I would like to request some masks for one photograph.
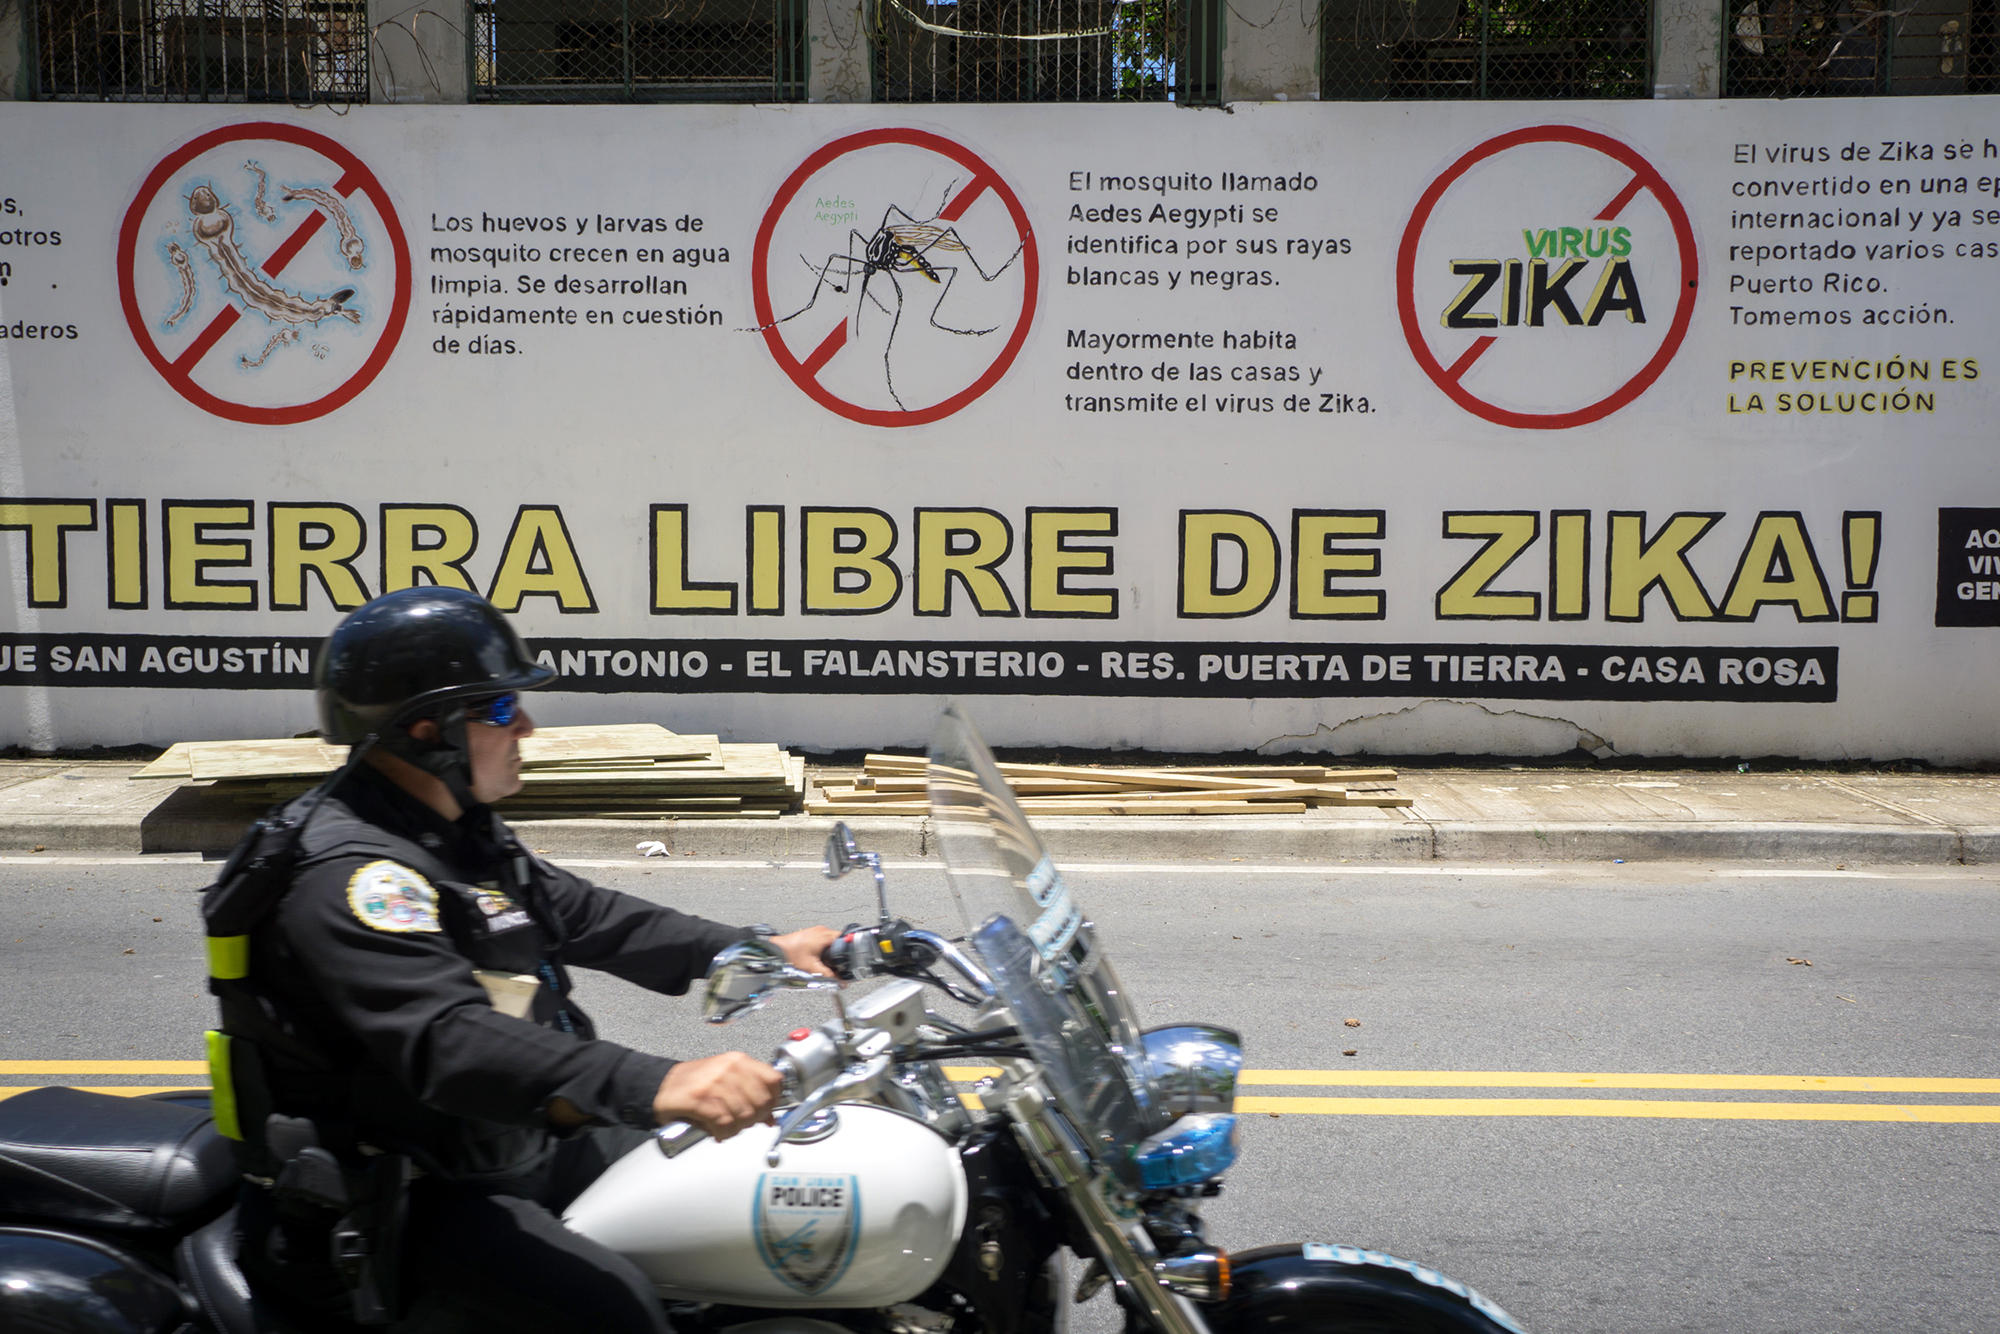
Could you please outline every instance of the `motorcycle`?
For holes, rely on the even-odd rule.
[[[775,1133],[746,1132],[718,1143],[688,1124],[668,1126],[606,1170],[564,1212],[565,1225],[632,1259],[656,1285],[677,1330],[722,1334],[1062,1334],[1070,1307],[1110,1288],[1129,1334],[1523,1334],[1501,1307],[1435,1269],[1350,1244],[1292,1243],[1228,1252],[1208,1241],[1200,1214],[1239,1152],[1232,1106],[1243,1053],[1238,1034],[1217,1026],[1184,1024],[1142,1031],[1105,950],[970,723],[948,709],[931,741],[928,774],[932,819],[963,930],[947,936],[892,915],[881,861],[837,824],[827,842],[826,875],[872,874],[879,920],[846,928],[827,956],[840,981],[795,968],[762,939],[731,946],[713,964],[703,1010],[723,1024],[789,990],[827,991],[835,1017],[790,1033],[772,1057],[786,1088]],[[278,1328],[250,1293],[234,1263],[233,1160],[196,1098],[113,1099],[66,1089],[44,1089],[0,1103],[0,1325],[11,1330],[250,1334]],[[841,984],[877,978],[882,984],[852,1000]],[[954,1080],[969,1064],[979,1077],[968,1094]],[[1084,1264],[1074,1286],[1067,1278],[1070,1255]]]

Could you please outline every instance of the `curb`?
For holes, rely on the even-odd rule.
[[[1035,827],[1058,862],[1145,861],[1331,864],[1637,861],[1843,862],[1943,866],[2000,863],[2000,827],[1897,826],[1804,822],[1502,822],[1405,818],[1394,823],[1243,817],[1120,817],[1037,820]],[[675,856],[779,862],[818,861],[835,819],[801,815],[769,820],[552,820],[515,823],[526,844],[555,858],[641,860],[635,849],[641,841],[658,840]],[[234,843],[246,823],[234,815],[153,812],[141,820],[67,812],[45,823],[0,822],[0,852],[189,853],[220,857]],[[895,860],[918,860],[938,855],[930,821],[920,817],[863,817],[846,820],[862,846]]]
[[[1411,820],[1396,824],[1311,823],[1238,817],[1217,820],[1118,818],[1036,821],[1035,828],[1057,862],[1300,863],[1432,863],[1672,861],[1762,861],[1931,865],[1992,864],[2000,859],[2000,829],[1785,823],[1598,823],[1532,824]],[[691,822],[661,831],[657,826],[622,828],[614,822],[529,822],[517,827],[531,845],[559,857],[628,857],[641,837],[659,839],[676,855],[716,859],[816,861],[835,820],[817,817],[792,817],[776,822]],[[938,853],[927,818],[879,818],[848,821],[860,845],[897,861],[933,857]]]

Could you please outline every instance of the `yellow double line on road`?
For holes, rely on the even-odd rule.
[[[1238,1113],[1433,1116],[1571,1117],[2000,1124],[2000,1105],[1985,1104],[1705,1099],[1639,1099],[1620,1097],[1423,1097],[1238,1095]],[[1238,1086],[1494,1089],[1547,1089],[1632,1091],[1922,1094],[1967,1096],[2000,1095],[2000,1079],[1475,1071],[1370,1071],[1244,1070]]]
[[[1744,1100],[1738,1099],[1637,1099],[1621,1097],[1485,1097],[1238,1094],[1234,1109],[1240,1114],[1377,1116],[1568,1117],[2000,1124],[2000,1104]],[[1959,1095],[2000,1095],[2000,1079],[1491,1071],[1297,1070],[1245,1069],[1238,1078],[1239,1089],[1263,1087],[1434,1088],[1439,1089],[1625,1091],[1847,1093]],[[950,1076],[967,1081],[998,1072],[990,1067],[947,1067]]]
[[[0,1076],[38,1076],[47,1077],[103,1075],[160,1077],[200,1075],[201,1083],[94,1085],[69,1085],[87,1091],[120,1096],[140,1096],[153,1093],[207,1089],[208,1066],[204,1061],[129,1060],[123,1061],[82,1060],[0,1060]],[[0,1100],[25,1092],[40,1085],[0,1085]]]
[[[2000,1124],[2000,1102],[1810,1101],[1718,1098],[1644,1099],[1617,1097],[1279,1095],[1239,1093],[1235,1106],[1241,1114],[1297,1115],[1569,1117],[1979,1124]],[[1249,1070],[1242,1071],[1238,1088],[1286,1088],[1562,1090],[1599,1094],[1640,1091],[1664,1092],[1919,1095],[2000,1098],[2000,1078],[1983,1078],[1381,1070]],[[206,1065],[199,1061],[0,1060],[0,1076],[62,1077],[100,1075],[138,1077],[206,1076]],[[125,1084],[83,1086],[99,1092],[128,1096],[203,1085]],[[993,1066],[946,1066],[947,1077],[965,1084],[998,1073]],[[0,1085],[0,1099],[36,1087]]]

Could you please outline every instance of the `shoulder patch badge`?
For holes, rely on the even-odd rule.
[[[348,903],[357,919],[370,928],[391,933],[440,932],[435,890],[421,875],[409,868],[387,860],[378,860],[366,864],[355,872],[348,885]]]

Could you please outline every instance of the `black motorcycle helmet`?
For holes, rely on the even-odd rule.
[[[331,743],[359,746],[371,743],[441,777],[468,806],[463,701],[541,687],[555,679],[556,672],[535,662],[499,610],[473,592],[440,586],[419,586],[384,594],[348,615],[324,641],[315,672],[315,692],[321,735]],[[443,735],[435,742],[418,741],[405,729],[424,717],[436,720]]]

